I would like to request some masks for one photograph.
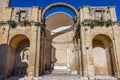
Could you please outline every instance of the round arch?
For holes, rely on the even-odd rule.
[[[112,41],[112,40],[111,36],[110,36],[106,34],[97,34],[93,36],[92,39],[92,40],[97,36],[101,36],[105,37],[111,41]]]
[[[10,41],[9,44],[11,47],[16,48],[17,48],[17,47],[20,42],[21,41],[27,39],[29,42],[30,44],[30,42],[29,38],[25,35],[21,34],[16,34],[18,35],[13,36]]]
[[[107,41],[111,42],[112,46],[113,44],[112,38],[108,35],[104,34],[99,34],[95,35],[92,39],[92,43],[94,39],[95,39],[101,42],[105,43],[109,44],[108,43]],[[103,41],[104,41],[105,42],[103,42]]]
[[[67,73],[69,73],[73,72],[75,70],[77,73],[76,63],[75,58],[77,57],[73,54],[76,52],[73,52],[74,48],[73,37],[74,35],[73,28],[75,24],[75,22],[73,20],[68,14],[58,12],[56,13],[55,13],[51,15],[47,18],[45,22],[46,26],[46,28],[49,32],[50,34],[50,38],[51,44],[46,46],[51,46],[51,48],[49,52],[50,52],[53,57],[51,57],[52,61],[52,64],[50,65],[54,65],[52,67],[54,72],[54,70],[57,70],[63,69],[64,72],[64,70],[67,71],[69,67],[70,72]],[[68,56],[72,56],[71,58]],[[49,50],[48,48],[47,50]]]
[[[115,64],[114,59],[115,59],[114,55],[114,51],[112,39],[110,38],[111,37],[105,34],[97,34],[99,35],[95,35],[92,40],[92,45],[94,60],[93,59],[94,63],[94,69],[95,75],[105,75],[114,76],[115,74],[114,70],[115,72],[115,66],[114,66]]]
[[[15,75],[21,76],[22,75],[22,76],[27,75],[27,71],[28,65],[27,61],[29,61],[27,57],[28,57],[29,54],[25,54],[24,50],[26,48],[29,50],[28,46],[29,48],[30,46],[30,42],[29,38],[25,35],[21,34],[16,34],[18,35],[15,35],[10,39],[9,44],[9,54],[8,52],[9,56],[8,58],[7,56],[6,70],[5,74],[9,76],[12,75],[14,76]],[[24,52],[25,56],[24,57],[26,58],[26,62],[24,58],[23,60],[21,57],[21,53],[22,55]],[[21,73],[21,74],[19,74],[19,70]],[[28,53],[27,51],[26,53]]]
[[[73,11],[78,18],[78,14],[77,11],[74,7],[69,4],[64,3],[60,2],[56,3],[50,5],[45,8],[43,12],[43,16],[41,17],[44,17],[47,11],[55,7],[57,7],[62,6],[67,8]]]
[[[62,13],[57,13],[53,14],[47,18],[45,22],[46,26],[46,30],[47,29],[51,31],[52,29],[54,33],[54,29],[58,29],[63,27],[64,25],[64,27],[71,26],[72,27],[75,23],[74,22],[69,15]]]

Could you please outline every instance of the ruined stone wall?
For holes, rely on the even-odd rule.
[[[89,19],[96,20],[100,20],[102,18],[104,20],[109,20],[109,19],[113,21],[117,21],[115,9],[115,7],[113,6],[103,7],[105,6],[101,7],[92,7],[88,6],[84,6],[79,9],[80,13],[80,20],[81,22],[85,20],[91,20]]]
[[[51,67],[51,52],[52,54],[51,49],[52,46],[50,45],[52,44],[50,36],[50,31],[46,30],[46,36],[45,34],[46,37],[45,42],[44,46],[45,44],[44,49],[44,63],[45,69],[46,71],[50,69]]]
[[[26,20],[30,20],[32,13],[32,8],[28,8],[24,7],[26,8],[17,7],[15,8],[14,9],[12,15],[12,20],[18,21],[17,22]]]
[[[26,12],[25,19],[25,20],[29,20],[29,21],[31,20],[31,16],[33,17],[32,20],[34,20],[34,17],[38,17],[41,19],[40,15],[39,17],[38,15],[39,13],[38,13],[32,10],[35,8],[13,8],[15,9],[11,8],[7,8],[4,10],[4,14],[0,15],[3,19],[0,21],[4,21],[4,23],[1,22],[0,25],[0,37],[1,37],[0,41],[0,55],[3,57],[7,57],[3,59],[5,60],[1,60],[0,63],[0,64],[3,65],[3,66],[1,66],[5,68],[4,71],[5,75],[11,75],[12,68],[13,68],[15,58],[14,60],[13,58],[15,54],[11,54],[14,53],[11,51],[14,51],[9,49],[13,49],[9,47],[9,48],[6,49],[7,48],[2,49],[4,48],[1,48],[5,46],[1,46],[1,45],[5,44],[10,46],[10,43],[13,38],[13,37],[21,35],[23,35],[27,37],[29,39],[30,43],[29,57],[28,66],[27,72],[29,76],[34,76],[35,69],[36,67],[36,73],[37,75],[41,74],[39,72],[40,67],[38,66],[40,66],[40,62],[38,62],[40,59],[40,54],[39,49],[40,49],[39,47],[37,48],[36,46],[40,46],[40,44],[37,44],[36,43],[37,40],[37,43],[40,42],[40,27],[35,26],[35,23],[31,23],[31,25],[21,26],[23,25],[18,24],[17,23],[16,28],[12,28],[12,27],[8,25],[6,21],[11,20],[15,20],[16,22],[18,21],[16,15],[18,13],[21,11],[25,11]],[[36,64],[35,63],[35,55],[38,55],[39,58],[36,59],[38,60]],[[12,45],[18,44],[18,43],[20,39],[16,40],[15,44]],[[33,15],[35,14],[32,15],[33,11],[35,13],[37,13],[37,15]],[[41,14],[39,7],[38,10]],[[5,66],[4,65],[8,66],[9,67],[4,67]],[[38,52],[37,51],[38,48]],[[5,53],[7,54],[4,54]]]
[[[4,20],[3,19],[3,17],[6,7],[9,7],[10,3],[11,0],[0,0],[0,21]]]
[[[3,21],[3,16],[5,12],[6,11],[1,8],[0,9],[0,21]]]
[[[96,70],[95,67],[96,67],[94,63],[94,59],[98,60],[97,59],[99,58],[95,57],[94,58],[93,50],[93,46],[92,42],[95,36],[100,35],[106,35],[112,40],[113,46],[112,45],[114,52],[110,54],[112,54],[112,59],[117,59],[117,61],[113,62],[116,64],[112,65],[114,68],[115,76],[118,76],[119,72],[119,68],[118,68],[120,63],[119,62],[119,56],[120,58],[119,53],[120,53],[118,49],[119,49],[120,42],[119,41],[119,29],[120,29],[118,25],[116,26],[112,26],[108,27],[104,26],[104,27],[97,26],[93,28],[93,29],[87,26],[85,27],[86,26],[81,27],[81,37],[82,41],[83,59],[84,73],[85,75],[94,76],[96,71],[94,70]],[[106,52],[106,57],[110,57],[109,54],[108,56]],[[110,64],[106,64],[107,66],[111,66]],[[103,57],[103,55],[98,56],[101,57]],[[111,75],[107,72],[108,74],[106,75]],[[110,69],[109,67],[108,71]],[[113,57],[114,56],[116,57]]]
[[[10,42],[13,37],[20,34],[27,36],[30,41],[30,49],[28,69],[28,75],[30,76],[34,76],[35,74],[38,76],[40,71],[42,74],[42,68],[41,68],[44,63],[42,59],[44,58],[45,63],[50,63],[50,51],[50,45],[51,43],[49,41],[50,33],[46,33],[47,41],[44,48],[45,52],[43,57],[43,54],[41,59],[41,47],[42,47],[40,43],[41,35],[41,24],[38,28],[34,23],[30,24],[32,25],[22,26],[18,24],[17,23],[17,27],[13,29],[7,24],[1,24],[0,22],[0,57],[3,56],[0,59],[4,58],[4,59],[5,60],[0,60],[0,65],[3,65],[2,67],[4,67],[3,63],[4,64],[5,63],[8,67],[8,69],[10,68],[11,64],[6,64],[5,62],[9,61],[5,58],[9,57],[10,58],[11,58],[10,62],[14,60],[10,57],[14,55],[9,55],[7,56],[5,55],[9,52],[7,48],[8,47],[2,48],[1,49],[1,45],[7,44],[5,45],[9,45]],[[114,24],[114,26],[109,26],[111,27],[102,26],[104,27],[97,26],[92,29],[88,26],[81,26],[81,30],[80,32],[81,34],[81,38],[80,38],[82,42],[81,45],[82,49],[83,65],[84,75],[87,76],[87,75],[91,76],[95,76],[95,71],[93,49],[92,41],[95,36],[101,34],[107,35],[112,41],[113,43],[113,48],[114,52],[113,54],[115,57],[115,76],[119,76],[120,70],[120,48],[120,27],[118,24]],[[41,22],[42,16],[42,10],[38,7],[33,7],[31,8],[13,8],[15,9],[10,8],[0,9],[0,21],[6,21],[12,19],[12,20],[19,21],[19,16],[18,18],[19,13],[23,12],[21,16],[22,16],[23,19],[37,22],[37,21]],[[101,13],[97,13],[94,16],[95,10],[101,10],[104,12],[103,15],[105,19],[111,19],[112,21],[116,21],[117,19],[116,20],[115,8],[113,7],[100,8],[88,7],[84,7],[80,8],[80,22],[84,21],[86,19],[95,19],[97,15],[98,17],[102,14]],[[76,68],[76,65],[74,60],[72,63],[72,59],[74,59],[74,58],[75,55],[71,53],[69,57],[72,56],[73,56],[73,58],[71,58],[70,68]],[[6,0],[1,0],[0,4],[4,2]],[[72,49],[71,52],[74,52]],[[8,72],[9,74],[8,70],[5,72]],[[72,35],[68,36],[71,37],[71,36]],[[6,54],[2,54],[5,53],[7,53]],[[64,55],[63,56],[65,59]],[[62,45],[61,47],[63,47]],[[17,41],[16,42],[17,44]],[[3,47],[5,46],[2,46]]]
[[[0,0],[0,8],[2,8],[9,7],[10,3],[11,0]]]

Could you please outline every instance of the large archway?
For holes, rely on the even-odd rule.
[[[23,76],[27,75],[27,69],[29,61],[28,58],[29,60],[29,52],[30,42],[28,38],[24,35],[19,34],[19,35],[14,36],[10,41],[9,46],[10,47],[9,50],[9,55],[7,59],[6,74],[14,76]]]
[[[75,24],[72,18],[68,15],[67,14],[58,12],[59,13],[55,13],[48,17],[45,22],[47,31],[50,33],[50,39],[52,40],[49,40],[53,43],[51,43],[52,47],[51,49],[52,59],[51,58],[52,63],[51,65],[54,70],[53,69],[53,73],[69,73],[74,71],[75,73],[75,70],[77,75],[77,70],[76,65],[77,67],[76,63],[77,65],[76,61],[76,57],[75,53],[73,40],[74,34],[74,33],[73,29]]]
[[[67,8],[71,10],[75,13],[76,17],[78,17],[78,12],[77,11],[72,5],[60,2],[56,3],[55,3],[48,6],[44,9],[42,17],[45,17],[45,15],[49,10],[54,8],[57,7],[63,7]]]
[[[57,3],[52,4],[45,8],[42,14],[42,17],[44,20],[46,27],[47,36],[46,43],[51,43],[46,47],[48,51],[49,52],[45,51],[45,54],[50,52],[51,56],[51,68],[54,70],[51,72],[56,73],[65,73],[72,72],[72,71],[77,73],[77,69],[76,56],[74,53],[75,53],[73,40],[74,34],[73,28],[74,28],[76,24],[74,20],[76,20],[76,17],[78,17],[78,13],[76,9],[72,6],[68,4],[59,2]],[[54,12],[50,13],[49,11],[53,9],[58,8],[59,6],[59,9],[58,10],[54,10]],[[46,69],[47,62],[46,62],[47,60],[45,57],[44,59],[46,59],[46,60],[44,60],[44,65]],[[67,13],[67,11],[63,10],[61,12],[60,8],[65,8],[69,10]],[[72,15],[68,12],[70,11],[71,11]],[[48,13],[49,13],[48,16],[47,13]],[[46,14],[47,16],[46,18]]]
[[[104,35],[100,34],[102,35],[98,35],[94,37],[92,42],[93,48],[94,62],[94,72],[96,76],[104,76],[102,75],[106,76],[104,75],[109,76],[115,76],[115,62],[114,58],[115,60],[114,55],[113,45],[112,41],[108,36]]]

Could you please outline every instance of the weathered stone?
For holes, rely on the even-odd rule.
[[[49,6],[43,10],[41,8],[37,7],[28,8],[24,7],[24,8],[19,7],[13,8],[9,7],[9,0],[0,0],[0,56],[0,75],[7,76],[28,76],[29,80],[34,78],[32,77],[36,77],[35,79],[39,79],[38,76],[40,76],[43,74],[53,73],[56,74],[79,74],[86,77],[80,77],[68,79],[66,80],[87,80],[87,78],[93,79],[97,76],[102,76],[100,75],[109,76],[113,76],[119,78],[120,78],[120,45],[120,35],[120,27],[119,23],[113,23],[108,28],[106,25],[102,26],[97,25],[92,28],[88,25],[81,24],[84,22],[82,21],[94,19],[93,20],[97,19],[98,21],[102,16],[103,20],[106,20],[111,19],[112,21],[116,21],[117,19],[116,18],[115,7],[95,7],[85,6],[81,7],[78,11],[75,8],[68,4],[62,3],[56,3]],[[62,6],[66,7],[71,10],[75,13],[74,17],[76,17],[76,21],[72,21],[74,20],[67,14],[61,13],[55,13],[49,16],[44,19],[47,11],[52,8],[56,7],[57,6]],[[9,20],[13,20],[17,22],[16,24],[16,28],[11,28],[13,27],[6,23]],[[60,79],[54,79],[56,80],[63,79],[71,77],[69,76],[63,75],[64,78],[57,77]],[[20,22],[26,20],[30,24],[20,23]],[[44,78],[43,80],[48,80],[48,78],[43,76],[41,79]],[[111,79],[115,79],[111,77],[106,78]],[[76,27],[80,27],[80,29],[78,28]],[[7,7],[9,8],[4,8]],[[55,78],[50,78],[53,79]]]

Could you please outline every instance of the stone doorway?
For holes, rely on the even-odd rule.
[[[115,60],[114,55],[113,45],[112,41],[108,36],[104,35],[98,35],[94,37],[92,44],[93,44],[93,48],[94,62],[94,72],[96,76],[104,76],[102,75],[107,76],[115,76],[115,71],[114,73],[115,69],[115,62],[114,58]]]
[[[52,73],[59,73],[63,74],[75,72],[77,75],[76,63],[77,65],[76,61],[76,57],[77,58],[75,54],[74,44],[73,41],[74,33],[73,29],[75,24],[72,18],[67,14],[58,12],[59,13],[55,13],[50,16],[46,19],[46,23],[45,21],[47,31],[49,32],[51,37],[50,36],[51,46],[51,66],[53,69]]]
[[[9,44],[10,46],[9,47],[9,51],[8,55],[10,56],[7,57],[6,72],[5,71],[6,75],[11,76],[18,76],[22,77],[26,75],[27,75],[27,70],[29,62],[28,63],[29,59],[28,61],[29,57],[29,52],[30,42],[28,38],[24,35],[17,35],[15,36],[11,39]]]

